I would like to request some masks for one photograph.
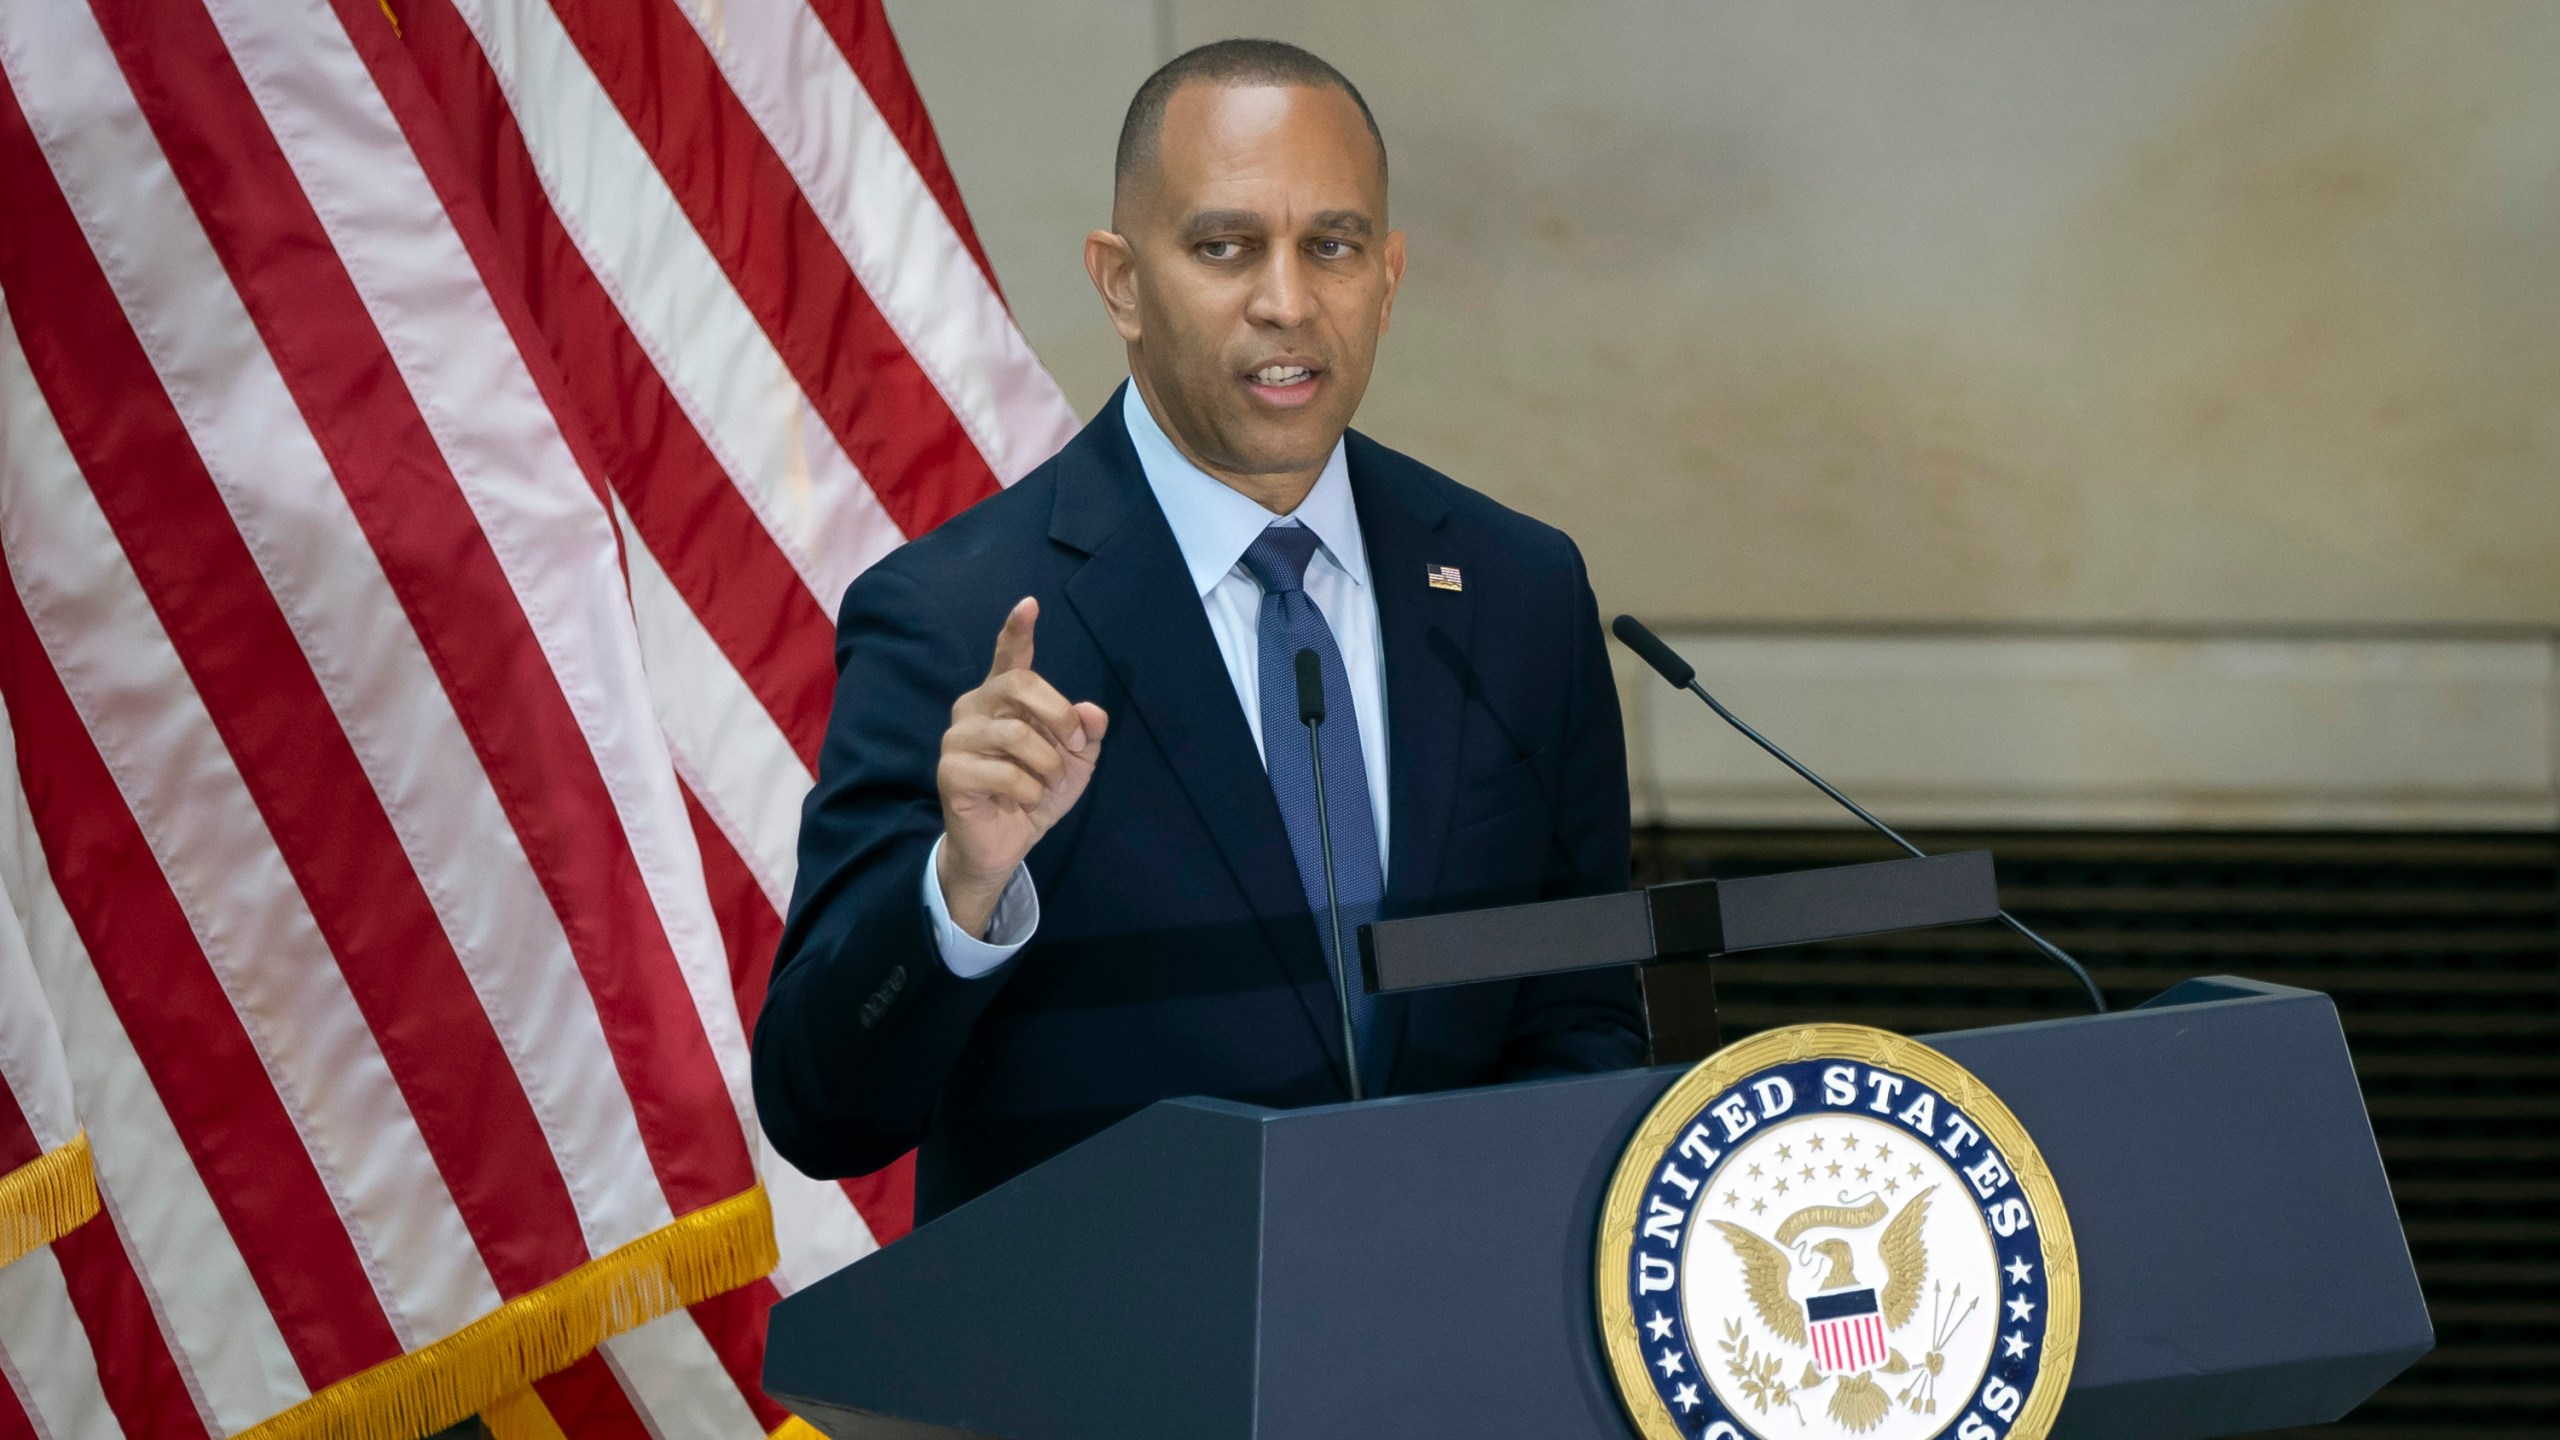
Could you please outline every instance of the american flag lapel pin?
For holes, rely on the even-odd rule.
[[[1460,569],[1454,566],[1433,564],[1427,567],[1429,586],[1434,589],[1455,592],[1463,592],[1463,584]]]

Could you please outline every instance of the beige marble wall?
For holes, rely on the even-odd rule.
[[[1122,105],[1166,42],[1272,32],[1334,58],[1368,93],[1394,148],[1396,209],[1416,259],[1364,425],[1582,538],[1612,602],[1668,619],[1817,618],[2560,623],[2560,6],[2541,0],[1913,4],[1310,0],[1282,9],[1212,0],[903,0],[891,9],[1009,293],[1077,404],[1090,410],[1122,372],[1075,256],[1082,230],[1106,214],[1109,148]]]
[[[1413,265],[1362,426],[1579,538],[1607,606],[1693,627],[1966,627],[1986,633],[2173,630],[2234,636],[2548,635],[2560,629],[2560,5],[2544,0],[1876,0],[1306,0],[1282,9],[1223,0],[891,0],[891,12],[1008,293],[1034,344],[1088,414],[1123,371],[1076,258],[1081,233],[1107,215],[1109,151],[1128,92],[1173,48],[1226,34],[1277,34],[1325,53],[1364,87],[1387,134]],[[2303,723],[2287,731],[2352,769],[2380,733]]]

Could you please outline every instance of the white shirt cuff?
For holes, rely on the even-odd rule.
[[[1038,897],[1026,864],[1019,865],[994,907],[986,937],[971,936],[954,922],[937,877],[943,840],[937,839],[924,868],[923,899],[946,967],[959,978],[973,979],[987,974],[1005,963],[1034,936],[1040,917]]]

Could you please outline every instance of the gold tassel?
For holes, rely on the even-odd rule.
[[[537,1392],[528,1388],[497,1399],[482,1410],[480,1418],[493,1440],[566,1440],[565,1434]]]
[[[764,1276],[778,1261],[769,1201],[760,1185],[672,1222],[511,1301],[438,1342],[348,1377],[235,1437],[242,1440],[409,1440],[453,1424],[526,1390],[533,1381],[568,1367],[609,1337]]]
[[[0,1267],[56,1239],[90,1219],[100,1210],[91,1151],[83,1129],[67,1142],[0,1176]]]

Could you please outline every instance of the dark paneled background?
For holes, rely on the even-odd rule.
[[[2324,991],[2336,998],[2437,1330],[2438,1349],[2339,1425],[2300,1433],[2356,1440],[2560,1435],[2560,1163],[2560,839],[2545,835],[1944,832],[1913,837],[1928,851],[1988,846],[1997,853],[2006,906],[2089,966],[2115,1006],[2132,1004],[2186,977],[2229,972]],[[1985,925],[1734,956],[1717,961],[1714,979],[1725,1041],[1776,1025],[1829,1018],[1916,1034],[2082,1012],[2087,1004],[2076,984],[2004,929]],[[1638,833],[1638,881],[1738,876],[1898,855],[1881,839],[1853,832],[1665,830]],[[1679,1027],[1656,986],[1657,1030]]]

